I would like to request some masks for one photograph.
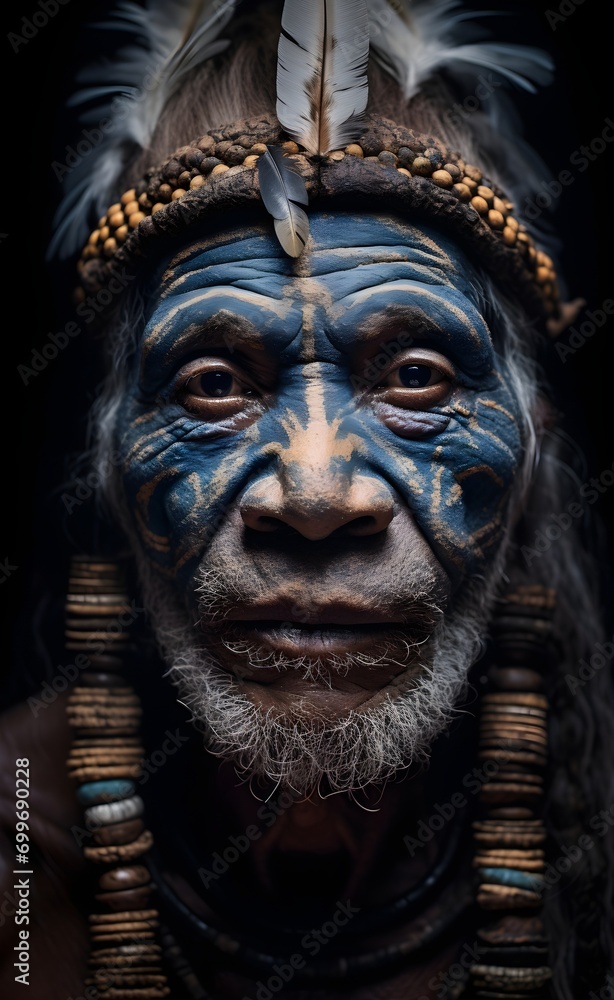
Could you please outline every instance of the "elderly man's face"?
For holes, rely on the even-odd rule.
[[[298,263],[287,258],[265,228],[235,231],[189,246],[169,263],[141,340],[139,364],[119,411],[118,434],[126,505],[133,518],[135,543],[149,575],[168,581],[217,666],[240,679],[237,687],[262,707],[341,715],[407,686],[433,630],[472,576],[485,574],[501,546],[513,486],[522,455],[518,405],[479,308],[475,274],[462,252],[435,232],[391,218],[312,213],[310,249]]]

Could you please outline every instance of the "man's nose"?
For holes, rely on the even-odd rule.
[[[288,448],[278,448],[274,468],[247,488],[240,501],[240,511],[245,526],[260,532],[270,532],[290,527],[307,539],[315,541],[324,539],[335,533],[354,536],[374,535],[385,530],[393,519],[395,507],[394,495],[386,483],[366,470],[360,456],[361,442],[355,434],[340,435],[336,422],[319,421],[293,433]]]
[[[367,475],[352,476],[345,484],[337,477],[326,482],[322,477],[312,476],[291,480],[278,475],[270,475],[249,487],[242,497],[240,508],[242,519],[246,526],[259,532],[271,532],[284,527],[293,529],[309,540],[316,541],[324,539],[336,532],[353,536],[375,535],[388,527],[394,515],[394,501],[385,486]]]

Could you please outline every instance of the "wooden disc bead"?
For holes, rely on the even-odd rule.
[[[153,959],[161,954],[161,946],[154,942],[140,942],[132,944],[123,944],[112,947],[99,948],[89,954],[91,960],[97,960],[104,957],[123,956],[132,956],[136,957],[149,956]]]
[[[124,913],[105,914],[95,913],[89,915],[89,920],[92,925],[109,925],[117,923],[122,916],[127,921],[143,921],[150,920],[157,921],[158,913],[156,909],[151,908],[137,911],[127,911]]]
[[[485,927],[479,927],[477,933],[478,939],[488,945],[497,946],[511,945],[515,946],[526,945],[547,945],[542,919],[536,915],[521,917],[517,915],[508,915]]]
[[[519,820],[533,820],[533,815],[532,810],[528,808],[518,807],[503,807],[491,810],[490,809],[489,815],[494,819]]]
[[[112,910],[118,911],[124,909],[133,907],[136,909],[146,905],[152,890],[152,886],[144,886],[137,889],[97,894],[95,899]]]
[[[129,844],[97,847],[91,848],[84,848],[84,857],[96,863],[106,863],[113,864],[135,859],[148,851],[153,846],[153,837],[149,830],[145,830],[136,840]]]
[[[104,992],[104,996],[105,1000],[155,1000],[166,997],[170,995],[170,988],[164,984],[158,987],[150,986],[143,989],[135,988],[118,989],[110,988]]]
[[[113,688],[121,685],[122,678],[119,674],[85,671],[80,678],[80,683],[85,686],[90,687],[102,687]]]
[[[501,692],[492,692],[485,695],[483,699],[484,704],[490,706],[495,706],[503,704],[511,706],[524,706],[530,708],[537,708],[547,712],[549,706],[548,699],[541,694],[516,692],[512,694]]]
[[[543,684],[541,676],[535,671],[524,668],[497,667],[490,671],[489,677],[495,687],[503,691],[511,691],[528,692],[541,691]]]
[[[499,885],[484,883],[478,888],[477,899],[478,905],[486,909],[531,908],[539,907],[542,901],[539,893],[526,890]]]
[[[134,866],[115,868],[101,875],[98,882],[99,888],[103,891],[110,891],[114,892],[120,890],[131,889],[145,885],[150,882],[150,875],[148,869],[143,865],[136,865]]]
[[[135,819],[126,822],[113,824],[96,829],[93,833],[93,837],[96,844],[105,846],[114,845],[120,845],[133,842],[144,831],[144,822],[140,819]]]
[[[476,855],[472,863],[473,867],[478,868],[499,867],[517,870],[519,863],[517,859],[511,859],[504,856],[494,855]],[[545,868],[545,862],[537,860],[523,859],[521,863],[522,865],[522,870],[539,873],[543,872]]]

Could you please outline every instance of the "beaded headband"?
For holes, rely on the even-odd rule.
[[[76,293],[77,301],[104,288],[119,266],[136,267],[162,237],[176,236],[219,210],[248,206],[261,201],[262,182],[258,166],[270,146],[281,150],[292,169],[303,179],[310,203],[348,200],[355,206],[357,197],[370,207],[387,207],[414,218],[429,219],[452,232],[461,246],[515,298],[540,319],[556,320],[561,312],[556,275],[551,258],[536,247],[525,226],[516,217],[512,201],[478,167],[467,163],[435,137],[421,135],[381,118],[366,117],[362,134],[352,143],[323,155],[307,153],[287,137],[272,114],[223,126],[176,150],[162,166],[149,170],[142,180],[113,203],[91,234],[78,263],[80,286]]]

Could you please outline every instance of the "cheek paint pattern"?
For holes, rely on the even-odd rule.
[[[343,378],[326,373],[315,392],[313,383],[290,378],[275,407],[245,429],[236,431],[231,423],[210,425],[185,416],[179,407],[124,415],[124,485],[143,548],[158,571],[175,578],[181,589],[186,589],[208,543],[245,487],[272,474],[299,489],[307,455],[321,480],[321,493],[344,489],[355,474],[374,476],[410,508],[419,526],[456,586],[470,574],[483,571],[500,540],[522,449],[516,404],[502,377],[496,392],[456,391],[450,403],[438,412],[399,414],[404,423],[402,434],[386,425],[370,404],[358,406]],[[320,460],[314,449],[314,417],[320,429]],[[319,467],[326,456],[328,469]]]

